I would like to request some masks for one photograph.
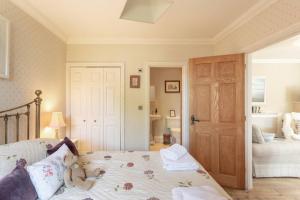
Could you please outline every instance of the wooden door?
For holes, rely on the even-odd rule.
[[[245,71],[244,54],[238,54],[234,55],[230,55],[198,58],[190,59],[190,113],[191,117],[190,130],[190,152],[222,186],[244,189],[245,185],[245,120],[244,101],[245,97],[244,90],[244,75]]]

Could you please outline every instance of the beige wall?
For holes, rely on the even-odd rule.
[[[44,99],[42,109],[43,114],[42,119],[42,125],[45,125],[48,121],[49,114],[44,112],[57,111],[65,111],[65,69],[66,47],[64,43],[44,27],[7,0],[0,0],[0,14],[8,19],[11,23],[10,58],[10,71],[11,69],[10,80],[0,79],[0,110],[32,101],[35,96],[33,92],[37,89],[41,89],[43,92],[42,98]]]
[[[250,51],[256,50],[283,39],[290,37],[286,34],[294,35],[300,32],[300,0],[279,0],[262,12],[241,26],[236,29],[231,33],[224,38],[218,41],[215,47],[215,54],[224,54],[245,52],[247,53]],[[266,41],[262,43],[263,39]],[[270,39],[270,34],[272,36]]]
[[[181,93],[165,93],[165,80],[178,80],[181,82],[182,77],[181,68],[151,68],[150,73],[150,85],[155,87],[155,102],[151,103],[150,112],[154,113],[156,108],[158,109],[158,113],[163,117],[159,120],[154,122],[153,127],[154,136],[162,136],[165,130],[166,126],[166,121],[165,117],[170,116],[170,110],[175,110],[176,116],[181,116]]]
[[[300,64],[253,64],[253,76],[266,76],[266,104],[261,106],[264,112],[273,112],[282,113],[289,112],[293,111],[293,102],[300,101]]]
[[[213,46],[187,45],[68,45],[67,50],[67,62],[121,62],[125,63],[125,149],[133,149],[144,150],[146,145],[146,141],[148,141],[147,134],[145,127],[146,122],[145,115],[145,110],[138,110],[138,105],[143,105],[145,108],[145,94],[146,94],[144,81],[145,76],[149,76],[149,74],[141,73],[141,89],[129,89],[129,76],[133,74],[138,74],[138,68],[143,67],[146,62],[165,62],[188,61],[189,58],[201,56],[213,55]]]

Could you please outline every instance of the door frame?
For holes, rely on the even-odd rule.
[[[121,82],[120,89],[120,97],[121,101],[120,104],[121,108],[120,112],[121,116],[120,122],[121,128],[120,132],[121,136],[121,145],[120,143],[121,150],[125,150],[125,64],[120,62],[121,63],[105,63],[99,62],[101,63],[93,62],[70,62],[66,63],[66,121],[66,134],[69,138],[71,136],[70,127],[70,118],[71,114],[70,107],[70,76],[71,68],[82,67],[103,68],[107,67],[108,68],[120,68],[121,77],[120,84]]]
[[[145,104],[144,102],[145,108],[145,131],[146,129],[145,138],[145,148],[146,150],[150,150],[150,140],[149,142],[150,134],[150,80],[150,68],[181,68],[182,70],[182,89],[181,94],[182,98],[181,102],[182,108],[182,117],[181,121],[182,127],[181,126],[182,141],[182,145],[189,149],[189,102],[188,75],[188,64],[187,60],[182,62],[147,62],[144,64],[145,76]]]

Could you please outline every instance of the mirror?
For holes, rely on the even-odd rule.
[[[266,102],[266,78],[264,77],[253,77],[252,82],[252,103],[257,105],[258,104],[265,104]]]
[[[0,78],[9,78],[9,21],[5,18],[0,15]]]

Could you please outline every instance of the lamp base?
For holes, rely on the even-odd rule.
[[[55,137],[56,139],[60,139],[59,136],[59,129],[55,129]]]

